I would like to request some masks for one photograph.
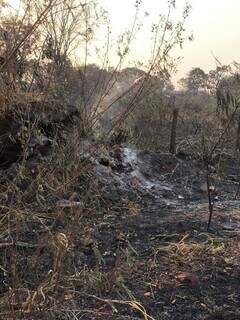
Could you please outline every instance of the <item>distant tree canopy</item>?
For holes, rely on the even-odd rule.
[[[197,67],[195,68],[193,68],[188,74],[186,78],[182,78],[180,81],[180,84],[186,89],[193,92],[197,92],[201,89],[204,89],[206,86],[207,79],[207,75],[201,68]]]

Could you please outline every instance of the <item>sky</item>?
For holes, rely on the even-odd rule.
[[[216,67],[214,56],[224,64],[228,64],[234,61],[240,61],[240,0],[189,0],[192,7],[186,26],[187,31],[193,31],[194,39],[193,43],[188,41],[183,45],[183,49],[177,48],[174,52],[174,56],[182,56],[181,62],[178,66],[178,72],[173,78],[175,83],[188,72],[192,67],[199,67],[206,71],[206,72]],[[129,25],[134,13],[134,0],[123,0],[119,1],[113,0],[101,0],[102,4],[108,9],[113,25],[116,30],[120,30]],[[158,13],[165,12],[166,6],[166,0],[143,0],[144,9],[150,14],[148,19],[153,20],[156,18]],[[142,40],[138,39],[136,43],[135,56],[144,60],[147,48],[150,44],[149,40],[143,34],[147,32],[142,29]],[[179,16],[182,6],[185,2],[184,0],[176,0],[177,8],[177,13]]]
[[[180,56],[182,57],[177,74],[172,77],[175,84],[181,78],[194,67],[199,67],[207,72],[216,66],[214,55],[223,64],[229,64],[235,61],[240,62],[240,24],[239,20],[240,14],[240,0],[188,0],[192,8],[186,26],[187,33],[193,32],[194,38],[193,42],[186,41],[182,49],[176,48],[173,53],[174,58]],[[144,26],[141,30],[134,44],[133,52],[131,54],[132,61],[137,60],[147,60],[149,57],[151,42],[149,39],[149,33],[151,22],[156,21],[160,13],[165,13],[167,0],[141,0],[141,7],[142,13],[148,12],[149,16],[144,18]],[[108,10],[114,33],[120,33],[130,27],[135,13],[135,0],[99,0],[100,4]],[[176,22],[180,16],[186,0],[176,0],[176,12],[174,18]],[[15,7],[19,0],[9,0]]]
[[[223,64],[229,64],[235,61],[240,61],[240,27],[239,23],[240,9],[240,0],[192,0],[192,12],[188,24],[193,31],[195,41],[186,43],[182,52],[183,59],[177,76],[180,77],[186,73],[190,68],[199,66],[206,71],[215,68],[215,61],[214,56]]]

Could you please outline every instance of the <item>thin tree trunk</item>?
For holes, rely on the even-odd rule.
[[[177,127],[178,115],[178,111],[179,113],[178,109],[174,109],[173,111],[172,122],[171,134],[170,143],[169,152],[173,154],[177,153],[176,152],[176,133]]]
[[[240,114],[238,120],[238,125],[236,139],[236,147],[235,151],[239,151],[240,149]]]
[[[210,229],[213,213],[213,203],[211,195],[210,185],[209,174],[209,166],[207,162],[207,172],[206,176],[207,190],[208,200],[209,212],[209,216],[207,230],[211,230]]]

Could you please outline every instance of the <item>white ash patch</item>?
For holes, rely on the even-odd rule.
[[[130,165],[132,169],[131,173],[130,171],[130,176],[131,178],[135,178],[140,182],[141,186],[145,189],[151,189],[155,187],[156,187],[157,183],[151,180],[146,178],[141,172],[139,168],[140,166],[140,161],[138,157],[138,150],[136,150],[129,148],[125,147],[123,150],[123,161],[125,164],[126,165]]]

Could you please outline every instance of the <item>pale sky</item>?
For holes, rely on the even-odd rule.
[[[228,64],[234,61],[240,62],[240,0],[188,0],[192,7],[186,28],[189,32],[193,31],[194,37],[194,42],[185,42],[182,50],[178,49],[174,50],[174,55],[183,57],[178,69],[178,73],[173,78],[175,83],[189,71],[193,67],[200,67],[207,72],[208,71],[215,68],[214,54],[223,64]],[[166,12],[166,6],[167,0],[142,0],[142,12],[146,11],[150,14],[148,18],[145,18],[145,25],[135,43],[135,49],[131,56],[140,60],[149,59],[148,55],[150,51],[150,42],[148,37],[150,26],[150,21],[156,21],[158,14]],[[131,26],[135,10],[134,6],[135,0],[99,0],[100,4],[109,11],[109,15],[113,26],[113,30],[120,33]],[[177,8],[176,14],[179,15],[186,0],[176,0]],[[16,5],[19,0],[10,0],[11,3]]]
[[[240,0],[192,0],[192,11],[188,25],[193,30],[195,41],[184,44],[184,49],[182,50],[183,60],[179,68],[179,72],[178,76],[182,76],[186,72],[192,67],[198,66],[207,71],[215,67],[215,62],[212,54],[224,64],[228,64],[234,61],[240,61],[240,10]]]
[[[213,55],[217,57],[223,64],[228,64],[234,61],[240,61],[240,0],[189,0],[192,7],[188,21],[186,26],[189,31],[193,31],[194,37],[194,42],[186,42],[182,50],[178,49],[174,53],[183,57],[182,61],[178,68],[178,72],[174,79],[175,81],[183,76],[193,67],[200,67],[206,71],[215,68],[215,63]],[[113,0],[101,0],[104,6],[108,8],[112,22],[116,29],[122,29],[130,23],[134,13],[134,0],[123,0],[119,1]],[[164,11],[166,0],[146,0],[142,3],[150,15],[149,19]],[[143,41],[138,40],[137,45],[138,56],[144,57],[144,50],[147,50],[148,44],[143,36]],[[186,2],[183,0],[176,0],[178,8]]]

